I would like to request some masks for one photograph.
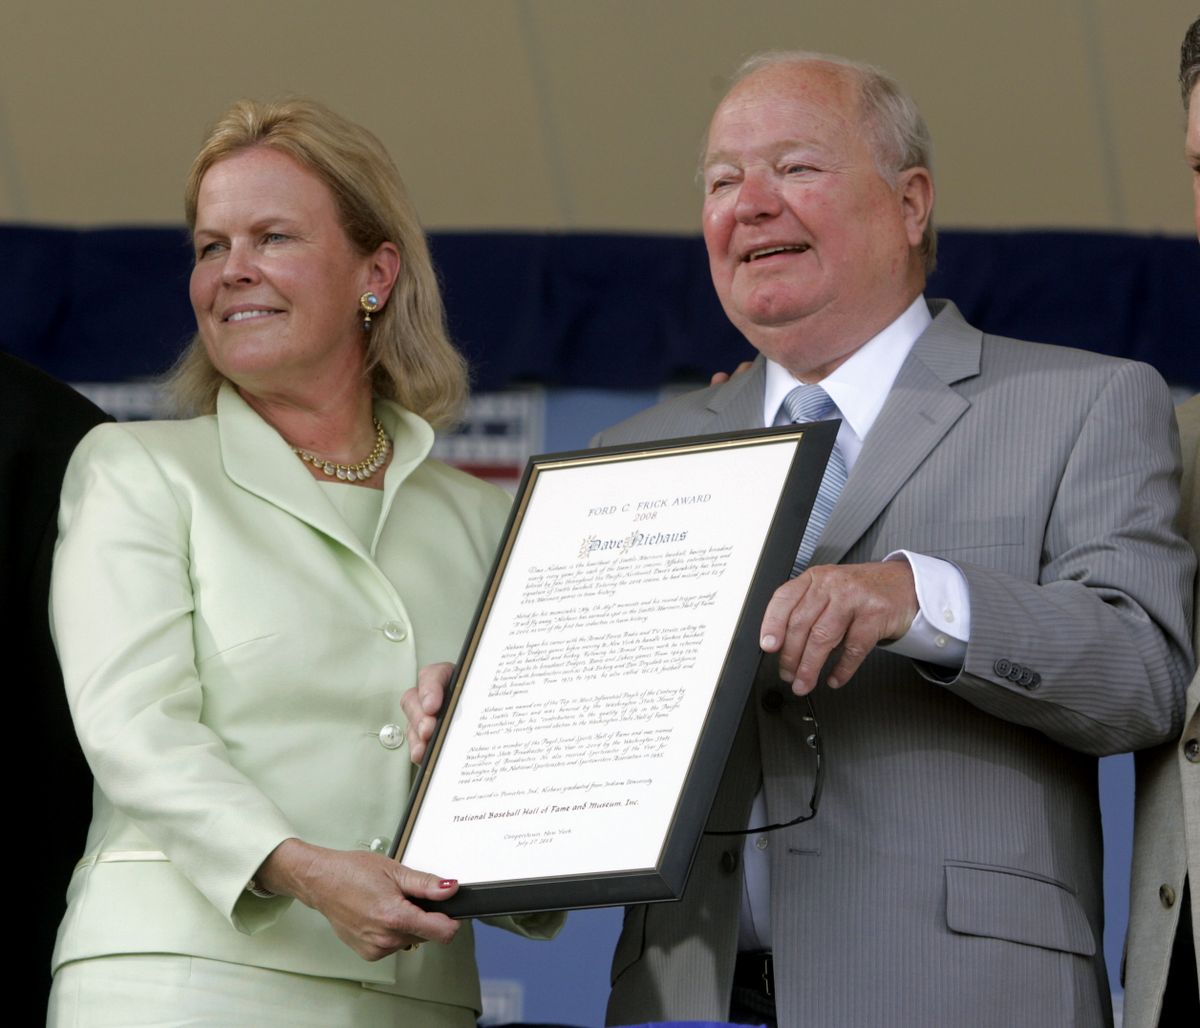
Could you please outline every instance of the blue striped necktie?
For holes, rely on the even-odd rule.
[[[835,444],[824,473],[802,542],[794,563],[792,575],[798,575],[808,566],[820,537],[847,479],[848,472],[843,458]],[[820,384],[799,385],[785,396],[782,405],[789,418],[795,423],[823,420],[838,414],[836,406]]]

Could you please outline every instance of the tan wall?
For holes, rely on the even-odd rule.
[[[767,47],[804,46],[870,59],[897,74],[922,104],[937,142],[938,221],[956,227],[1048,226],[1190,233],[1188,184],[1182,154],[1182,118],[1175,81],[1180,37],[1196,11],[1186,0],[919,0],[409,0],[191,0],[4,0],[0,5],[0,220],[84,225],[179,222],[181,181],[206,124],[238,95],[269,96],[289,91],[312,94],[375,130],[392,150],[429,227],[695,231],[699,196],[691,182],[698,140],[725,77],[745,54]]]

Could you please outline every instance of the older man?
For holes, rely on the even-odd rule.
[[[1200,874],[1200,671],[1188,689],[1184,731],[1177,741],[1137,755],[1137,807],[1125,983],[1124,1025],[1128,1028],[1200,1024],[1200,946],[1196,943],[1200,921],[1200,891],[1195,887]],[[1196,230],[1200,239],[1200,22],[1199,18],[1189,27],[1181,51],[1180,80],[1187,121],[1186,156],[1192,171]],[[1197,476],[1200,442],[1200,397],[1194,397],[1178,410],[1184,462],[1182,526],[1200,553],[1200,480]],[[1200,651],[1200,622],[1194,629],[1194,645]]]
[[[1159,376],[1145,365],[986,335],[968,325],[952,304],[921,295],[935,249],[928,132],[913,102],[878,69],[818,54],[773,54],[748,61],[712,117],[704,158],[704,231],[714,283],[727,315],[761,353],[748,374],[647,411],[598,437],[605,444],[838,416],[843,425],[798,562],[805,570],[777,590],[762,624],[762,662],[682,901],[629,909],[614,959],[610,1023],[696,1018],[788,1025],[1091,1026],[1112,1023],[1103,957],[1097,755],[1160,743],[1178,734],[1191,658],[1187,619],[1195,557],[1174,530],[1179,463],[1169,395]],[[404,698],[414,756],[430,736],[446,675],[441,665]],[[818,816],[774,834],[760,828],[805,813],[816,767],[803,697],[813,694],[828,769]],[[716,832],[748,831],[744,845]]]
[[[843,421],[822,490],[829,520],[811,526],[799,561],[808,568],[777,591],[762,625],[764,660],[709,821],[711,829],[749,828],[788,820],[805,809],[815,768],[802,696],[812,695],[824,743],[827,777],[817,818],[774,833],[752,831],[744,845],[717,834],[704,839],[682,902],[629,909],[614,961],[610,1023],[695,1017],[799,1025],[1101,1025],[1112,1020],[1102,953],[1101,849],[1095,757],[1162,741],[1178,733],[1190,659],[1186,611],[1194,558],[1173,530],[1178,462],[1168,394],[1158,374],[1139,364],[985,335],[965,322],[953,305],[921,296],[934,250],[928,131],[910,98],[877,69],[815,54],[771,54],[749,61],[713,114],[703,162],[705,236],[714,283],[727,315],[762,354],[748,374],[659,406],[601,435],[599,443],[615,443],[833,416]]]

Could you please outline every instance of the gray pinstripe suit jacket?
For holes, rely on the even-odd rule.
[[[969,582],[973,630],[962,672],[952,676],[877,649],[845,689],[814,694],[829,768],[818,818],[774,835],[769,846],[779,1023],[789,1026],[1096,1026],[1112,1022],[1102,950],[1101,852],[1096,756],[1160,742],[1178,732],[1190,659],[1187,621],[1193,557],[1171,526],[1177,503],[1178,451],[1168,391],[1146,365],[984,335],[967,324],[952,304],[933,301],[934,321],[908,357],[869,436],[815,553],[814,563],[870,561],[900,546],[955,561]],[[673,1018],[722,1019],[727,1013],[740,899],[739,842],[705,838],[682,902],[629,909],[614,959],[610,1024]],[[764,659],[710,818],[713,827],[743,826],[760,779],[772,821],[794,816],[807,800],[812,770],[797,702]],[[729,430],[761,424],[762,358],[754,370],[730,382],[665,403],[601,434],[601,444]]]

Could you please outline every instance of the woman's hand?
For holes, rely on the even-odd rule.
[[[420,670],[417,685],[404,693],[401,698],[401,705],[408,722],[407,737],[411,761],[420,764],[437,723],[437,716],[444,702],[444,694],[455,665],[446,662],[427,665]]]
[[[255,885],[278,894],[292,896],[324,915],[340,939],[366,960],[373,961],[428,940],[448,944],[459,930],[459,923],[443,914],[424,911],[408,898],[446,900],[457,892],[458,882],[408,868],[381,854],[330,849],[311,845],[292,837],[276,847],[255,875]]]

